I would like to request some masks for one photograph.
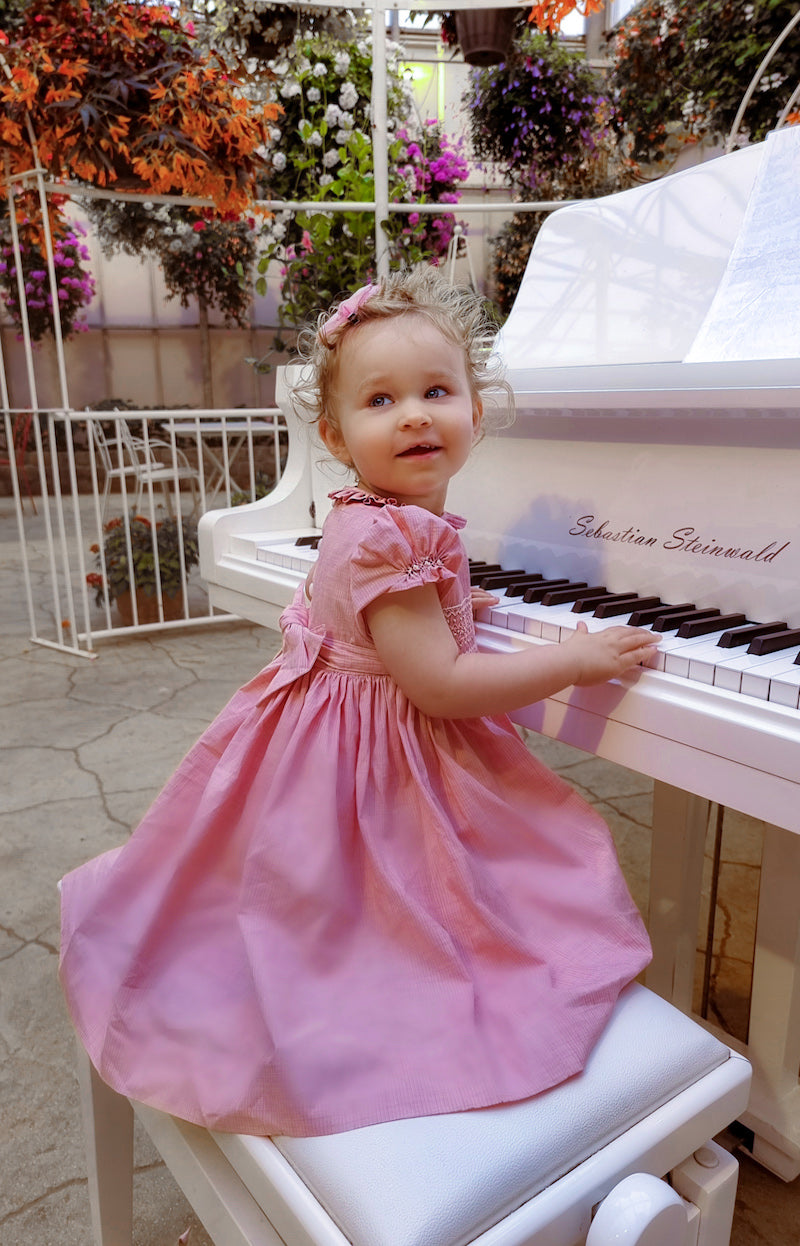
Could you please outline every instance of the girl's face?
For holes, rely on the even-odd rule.
[[[465,463],[480,425],[482,408],[471,392],[464,352],[448,340],[426,317],[411,314],[398,317],[369,321],[343,338],[334,395],[336,424],[321,418],[319,426],[323,441],[334,456],[355,469],[361,487],[374,494],[421,506],[439,515],[443,511],[449,480]]]

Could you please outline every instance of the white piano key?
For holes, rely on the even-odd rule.
[[[744,672],[756,673],[762,666],[775,662],[777,654],[757,655],[747,653],[740,657],[722,663],[716,668],[713,685],[740,693],[742,676]],[[784,656],[793,659],[800,652],[800,648],[797,647],[784,651]]]
[[[730,648],[721,648],[717,646],[709,646],[705,649],[695,650],[688,658],[688,679],[710,685],[714,684],[714,674],[718,667],[736,658],[746,655],[748,646],[746,644]]]
[[[789,670],[777,675],[771,680],[768,699],[771,702],[783,705],[793,709],[800,708],[800,665],[793,664]]]
[[[772,660],[754,669],[743,671],[742,676],[740,690],[742,694],[754,696],[762,700],[770,700],[770,686],[773,679],[778,679],[791,673],[792,669],[799,670],[794,664],[794,657],[798,650],[794,649],[771,655]]]
[[[659,647],[665,656],[664,664],[660,668],[671,674],[686,678],[692,678],[691,667],[693,663],[707,662],[713,666],[720,660],[731,654],[731,650],[720,649],[717,644],[719,634],[712,637],[675,637],[671,640],[667,637]],[[746,652],[746,646],[739,646],[740,654]],[[708,683],[713,682],[713,678],[699,680]]]
[[[295,540],[274,542],[256,543],[256,558],[259,562],[303,573],[307,573],[318,557],[318,552],[310,546],[298,546]]]

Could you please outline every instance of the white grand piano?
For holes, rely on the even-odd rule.
[[[800,1173],[800,409],[800,129],[779,131],[760,144],[608,198],[560,209],[539,233],[519,295],[498,344],[515,394],[518,415],[511,428],[486,436],[448,494],[448,507],[468,517],[465,540],[472,559],[528,572],[524,594],[492,581],[502,600],[478,619],[479,644],[484,651],[556,643],[582,618],[593,628],[628,620],[643,609],[664,634],[657,668],[593,689],[572,689],[514,715],[519,723],[655,779],[649,927],[656,954],[646,983],[688,1012],[691,1008],[702,864],[710,801],[763,819],[765,835],[748,1043],[735,1043],[754,1064],[753,1094],[743,1124],[752,1131],[754,1156],[788,1181]],[[291,411],[283,375],[278,396],[290,430],[288,463],[277,489],[260,503],[205,515],[200,522],[200,568],[214,605],[272,627],[315,557],[312,540],[328,511],[327,493],[344,483]],[[558,579],[547,597],[536,585]]]

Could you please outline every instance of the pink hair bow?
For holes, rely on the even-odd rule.
[[[323,343],[329,347],[333,347],[344,329],[350,325],[358,323],[359,318],[358,313],[360,309],[379,289],[378,285],[370,283],[362,287],[351,296],[340,304],[336,310],[319,330],[319,335]]]

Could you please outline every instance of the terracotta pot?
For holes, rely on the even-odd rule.
[[[505,60],[511,48],[517,14],[516,9],[478,9],[474,10],[457,10],[454,15],[458,40],[465,62],[480,67],[496,64]]]
[[[148,596],[140,590],[136,592],[136,604],[139,624],[159,623],[158,600],[156,596]],[[162,598],[164,621],[170,621],[181,618],[183,614],[183,594],[179,592],[171,596],[163,594]],[[116,596],[116,606],[123,626],[130,626],[134,624],[132,600],[130,590]]]

